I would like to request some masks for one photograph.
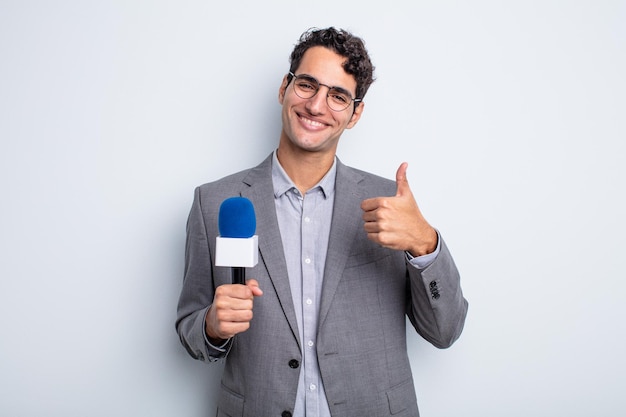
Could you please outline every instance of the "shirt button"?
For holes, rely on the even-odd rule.
[[[307,305],[311,305],[312,304],[312,300],[311,299],[307,299],[306,302]]]
[[[309,347],[313,347],[314,343],[313,341],[310,341],[307,343]]]
[[[311,384],[310,386],[310,390],[313,391],[316,389],[316,385],[315,384]]]
[[[310,258],[306,258],[305,261],[306,264],[310,264],[311,263],[311,259]]]
[[[308,217],[304,217],[306,218],[304,219],[306,223],[308,223],[312,220]]]
[[[295,359],[293,359],[289,361],[289,367],[293,369],[297,369],[299,366],[299,361]]]

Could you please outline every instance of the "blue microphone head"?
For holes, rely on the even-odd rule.
[[[256,219],[253,205],[251,201],[244,197],[232,197],[223,201],[220,207],[218,221],[219,233],[221,237],[230,238],[250,238],[255,234],[256,226]]]

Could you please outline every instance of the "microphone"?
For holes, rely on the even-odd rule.
[[[218,223],[219,235],[216,240],[215,266],[232,267],[232,284],[245,284],[245,267],[254,267],[258,262],[258,237],[255,233],[256,229],[256,219],[253,205],[250,200],[244,197],[232,197],[223,201],[219,210]]]

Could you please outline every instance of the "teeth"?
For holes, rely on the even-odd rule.
[[[324,124],[319,122],[315,121],[302,117],[302,120],[306,122],[308,124],[312,126],[320,127],[325,125]]]

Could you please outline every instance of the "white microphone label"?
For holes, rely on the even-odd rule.
[[[258,236],[256,235],[249,238],[226,238],[218,236],[216,239],[216,251],[215,266],[238,267],[253,267],[257,265],[258,261]]]

